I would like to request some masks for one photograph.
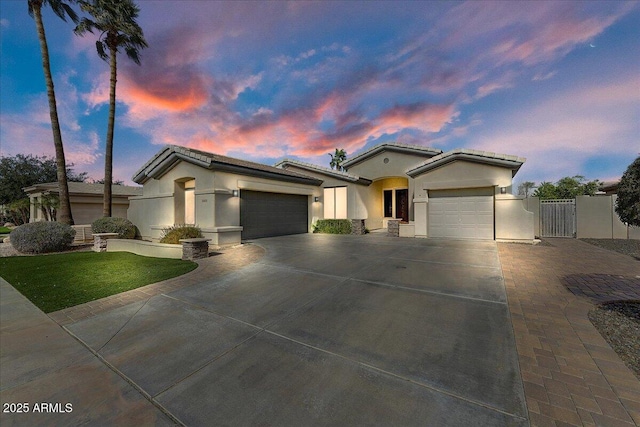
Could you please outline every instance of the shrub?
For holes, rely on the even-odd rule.
[[[622,222],[634,226],[640,226],[640,157],[637,157],[627,168],[622,177],[619,184],[618,193],[615,210]]]
[[[204,237],[200,228],[196,226],[192,225],[176,225],[169,227],[162,230],[163,235],[159,243],[180,244],[179,239],[200,238]]]
[[[346,219],[323,219],[317,221],[313,228],[314,233],[341,234],[351,234],[351,221]]]
[[[133,223],[127,219],[116,217],[105,217],[95,220],[92,224],[92,233],[118,233],[118,238],[125,239],[134,239],[136,234],[136,229]]]
[[[11,243],[16,250],[22,253],[39,253],[58,252],[68,249],[73,241],[76,231],[69,225],[56,222],[36,222],[22,225],[14,229],[10,234],[10,239]]]

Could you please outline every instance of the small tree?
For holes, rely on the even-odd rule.
[[[572,177],[565,177],[559,180],[556,184],[559,199],[570,199],[580,195],[588,195],[593,196],[601,183],[597,180],[585,182],[585,177],[580,175],[576,175]]]
[[[16,200],[6,205],[4,215],[8,218],[10,218],[12,223],[18,225],[24,224],[29,222],[30,214],[30,198],[23,198],[22,199]]]
[[[41,198],[40,207],[44,217],[48,221],[56,221],[57,217],[57,211],[60,205],[58,194],[44,193]]]
[[[621,221],[632,226],[640,226],[640,155],[628,166],[621,179],[619,184],[616,205],[615,209]]]
[[[542,199],[556,199],[558,198],[557,194],[557,190],[556,186],[552,183],[548,182],[542,182],[536,189],[532,196]]]
[[[535,187],[535,183],[530,181],[525,181],[518,186],[518,195],[522,195],[529,198],[529,194],[531,190]]]
[[[342,163],[347,160],[345,159],[347,158],[346,151],[343,149],[337,149],[336,147],[334,154],[328,153],[328,154],[331,158],[330,165],[331,169],[335,169],[339,171],[343,171]]]
[[[0,157],[0,206],[25,197],[23,188],[37,184],[53,182],[57,182],[57,166],[56,159],[44,156],[37,156],[19,154],[12,156]],[[87,177],[87,172],[75,173],[72,168],[74,164],[70,162],[67,166],[66,174],[69,182],[84,182]]]
[[[587,195],[594,196],[600,184],[600,180],[595,180],[586,182],[585,177],[580,175],[574,175],[576,176],[560,178],[555,184],[548,182],[542,182],[533,194],[534,197],[538,197],[541,199],[571,199],[581,195]]]

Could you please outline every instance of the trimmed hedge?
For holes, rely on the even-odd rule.
[[[66,250],[70,247],[74,239],[76,232],[70,225],[54,222],[35,222],[22,225],[14,229],[10,234],[10,240],[13,247],[18,251],[22,253],[36,253],[34,254],[53,252],[58,252]]]
[[[179,239],[200,238],[204,237],[200,228],[196,226],[190,225],[176,225],[169,227],[162,230],[163,235],[160,240],[160,243],[179,244]]]
[[[92,224],[92,233],[118,233],[118,238],[123,239],[133,239],[136,235],[136,229],[133,223],[127,219],[116,217],[105,217],[95,220]]]
[[[351,221],[347,219],[323,219],[317,221],[313,228],[313,233],[340,234],[351,234]]]

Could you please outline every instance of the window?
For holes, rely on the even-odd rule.
[[[388,217],[389,218],[393,217],[393,190],[385,190],[383,191],[384,197],[384,217]]]
[[[185,207],[184,216],[184,224],[195,224],[195,180],[191,180],[184,183],[185,190],[184,191],[184,209]]]
[[[347,187],[333,187],[331,188],[324,188],[323,198],[324,214],[324,219],[347,219]]]
[[[409,217],[408,189],[391,189],[383,190],[383,216],[386,218],[391,218],[400,219],[404,221],[408,221]]]

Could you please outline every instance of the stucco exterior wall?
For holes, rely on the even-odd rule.
[[[297,167],[294,165],[288,165],[287,170],[300,173],[322,180],[323,182],[319,191],[320,202],[314,203],[313,210],[312,223],[320,219],[324,219],[323,201],[323,188],[336,187],[347,187],[347,217],[351,219],[367,219],[369,216],[369,211],[367,203],[369,191],[368,186],[334,178],[324,174]]]
[[[480,163],[457,160],[421,174],[415,178],[415,187],[416,197],[422,197],[426,196],[426,190],[433,190],[463,188],[495,187],[506,187],[506,192],[510,194],[512,186],[512,171],[507,168]]]
[[[522,240],[531,241],[535,238],[534,229],[534,213],[526,210],[524,200],[511,195],[497,195],[495,198],[495,237],[499,240]]]
[[[89,225],[97,219],[103,217],[103,194],[77,195],[71,194],[70,199],[71,209],[75,225]],[[120,196],[112,196],[112,217],[118,217],[127,218],[127,211],[129,204],[128,197]],[[30,222],[46,220],[38,204],[42,198],[42,193],[33,193],[29,195],[31,203],[30,212]]]
[[[162,228],[183,222],[184,201],[179,183],[195,178],[195,220],[206,238],[211,238],[211,245],[223,245],[241,243],[240,214],[240,197],[233,197],[232,190],[247,190],[306,195],[310,196],[309,218],[318,217],[323,213],[319,203],[313,203],[313,196],[321,196],[321,189],[316,186],[284,182],[263,178],[210,170],[185,162],[181,162],[159,179],[151,179],[144,184],[142,196],[131,198],[127,216],[138,228],[143,239],[150,240],[158,240],[161,236]]]
[[[474,189],[491,188],[494,193],[495,239],[514,240],[534,240],[534,213],[526,210],[521,199],[517,198],[510,194],[512,186],[512,169],[480,163],[457,160],[426,172],[416,177],[414,181],[414,194],[413,205],[416,237],[428,237],[428,191],[433,190],[470,190],[470,195],[475,194]],[[505,187],[507,194],[501,194],[501,187]],[[458,191],[459,195],[464,195],[464,191]]]
[[[399,177],[406,177],[407,170],[418,165],[422,162],[430,157],[426,155],[423,158],[416,154],[408,154],[389,151],[384,151],[371,157],[348,168],[348,172],[374,181],[382,178]],[[389,161],[385,163],[385,158]]]

